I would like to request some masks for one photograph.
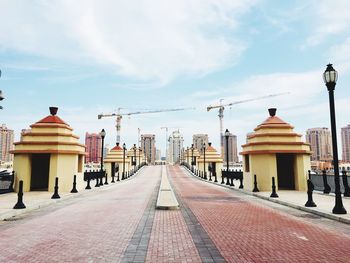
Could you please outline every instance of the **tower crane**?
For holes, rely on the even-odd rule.
[[[207,107],[207,111],[209,111],[213,109],[219,109],[219,113],[218,115],[220,123],[220,130],[221,156],[223,156],[223,123],[224,111],[225,107],[241,104],[248,102],[260,100],[270,98],[287,94],[289,94],[289,92],[282,92],[284,93],[271,94],[263,96],[252,98],[244,100],[236,101],[229,103],[226,104],[222,104],[223,99],[220,99],[220,104],[216,105],[210,105]]]
[[[153,113],[170,112],[177,111],[190,110],[195,108],[182,108],[164,109],[154,110],[144,111],[140,111],[124,113],[120,113],[122,112],[120,110],[123,108],[119,108],[118,107],[117,112],[113,113],[105,114],[102,113],[98,115],[98,119],[101,119],[105,117],[116,117],[116,129],[117,133],[116,142],[119,143],[120,143],[120,137],[121,125],[121,121],[123,116],[128,116],[142,114],[149,114]]]

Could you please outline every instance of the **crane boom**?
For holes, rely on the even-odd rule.
[[[207,111],[209,111],[212,109],[218,109],[219,111],[218,118],[219,116],[220,126],[220,135],[221,151],[221,155],[223,158],[223,123],[224,111],[225,107],[244,103],[254,101],[260,100],[283,95],[288,94],[290,93],[288,92],[285,92],[281,93],[271,94],[267,95],[258,97],[242,100],[231,102],[226,104],[222,104],[222,99],[220,100],[220,104],[218,105],[210,105],[207,107]]]
[[[144,111],[138,111],[134,112],[122,113],[119,111],[123,108],[118,108],[117,112],[115,113],[114,113],[102,114],[104,113],[98,114],[98,119],[101,119],[105,117],[116,117],[116,125],[117,137],[116,139],[117,143],[120,143],[120,138],[121,122],[122,116],[128,116],[140,114],[148,114],[155,113],[168,112],[179,111],[195,109],[196,108],[190,107],[192,108],[179,108],[167,109],[163,109]]]

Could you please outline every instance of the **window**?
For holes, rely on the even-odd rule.
[[[249,167],[250,167],[249,159],[249,155],[244,155],[245,170],[245,172],[249,172],[250,171]]]

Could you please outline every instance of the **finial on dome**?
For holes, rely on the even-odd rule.
[[[271,117],[275,116],[276,114],[277,109],[275,108],[269,108],[268,110]]]
[[[49,107],[50,113],[51,115],[55,116],[57,114],[58,108],[59,107]]]
[[[210,141],[208,144],[209,148],[212,144]]]

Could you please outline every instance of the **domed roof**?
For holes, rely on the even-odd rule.
[[[50,115],[31,125],[30,124],[31,129],[23,133],[20,141],[14,143],[15,149],[11,152],[15,154],[20,153],[49,153],[70,154],[74,154],[85,155],[85,145],[79,143],[78,141],[79,137],[73,134],[72,133],[72,128],[60,118],[56,116],[58,109],[57,107],[50,107]]]
[[[108,153],[104,159],[104,161],[105,163],[114,162],[122,163],[124,159],[124,151],[122,147],[121,148],[118,142],[116,145],[116,146],[111,149]],[[125,162],[129,162],[129,157],[127,156],[127,152],[125,152]]]
[[[253,133],[250,133],[247,137],[247,143],[242,146],[243,150],[241,153],[242,155],[247,154],[256,154],[279,153],[293,153],[310,154],[310,145],[306,143],[301,140],[302,135],[295,133],[293,130],[294,127],[280,118],[275,115],[276,111],[275,107],[269,110],[270,116],[262,123],[255,128]]]
[[[223,159],[221,157],[221,156],[214,147],[213,148],[211,143],[208,143],[208,145],[205,149],[205,161],[208,162],[213,162],[222,163],[223,161]],[[200,163],[204,162],[204,152],[203,152],[198,159],[199,164]]]

